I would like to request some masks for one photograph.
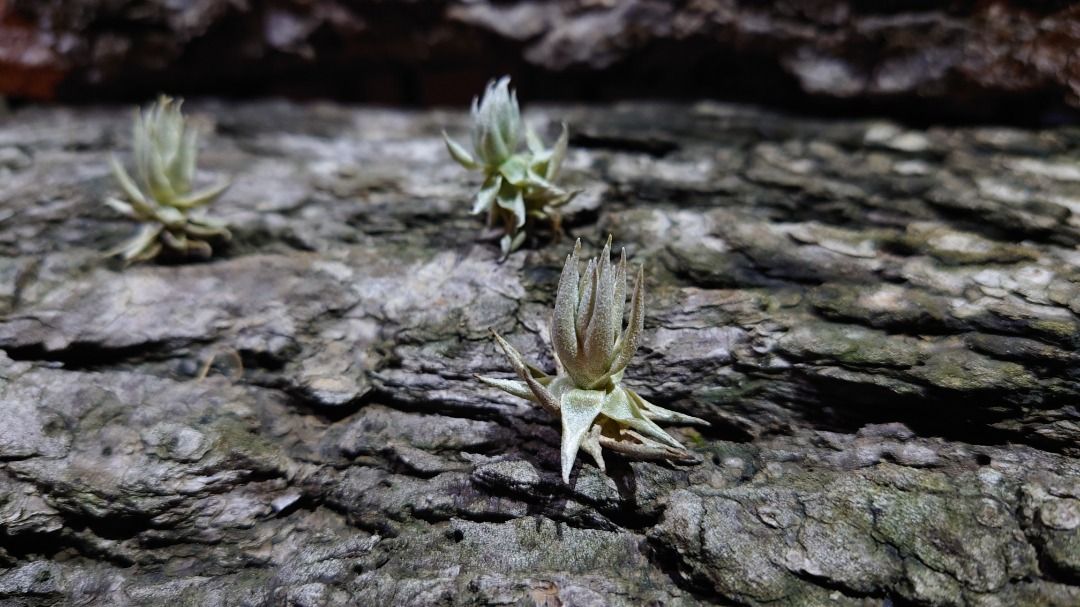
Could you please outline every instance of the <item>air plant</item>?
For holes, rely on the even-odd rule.
[[[197,152],[197,130],[186,125],[181,110],[181,102],[162,95],[147,111],[136,110],[133,130],[134,180],[113,154],[110,159],[112,172],[125,196],[125,200],[109,197],[105,202],[113,209],[141,223],[139,230],[133,237],[107,252],[108,256],[119,255],[128,263],[153,259],[164,251],[186,256],[210,257],[213,251],[209,241],[216,239],[227,240],[232,236],[224,223],[200,214],[199,209],[214,201],[229,185],[226,180],[202,190],[193,191]]]
[[[564,190],[553,183],[558,177],[567,151],[568,133],[566,125],[562,125],[562,133],[552,148],[547,148],[537,134],[523,122],[515,92],[509,88],[509,77],[489,82],[482,99],[474,98],[471,111],[474,122],[471,133],[472,152],[443,133],[444,139],[450,155],[466,169],[483,171],[484,182],[473,200],[473,214],[487,212],[488,227],[502,230],[500,245],[505,256],[516,249],[524,242],[528,225],[532,222],[550,220],[558,231],[559,216],[556,210],[570,201],[577,192]]]
[[[584,274],[579,274],[580,239],[566,260],[558,287],[550,334],[558,369],[554,377],[527,363],[513,347],[496,333],[495,337],[521,381],[476,376],[483,383],[538,404],[561,420],[561,471],[564,482],[569,483],[570,473],[579,448],[589,454],[601,470],[606,469],[600,448],[606,448],[633,458],[669,460],[682,463],[697,463],[699,459],[658,426],[656,422],[708,425],[706,421],[654,405],[622,384],[623,373],[636,351],[643,326],[644,312],[643,270],[639,268],[629,307],[627,327],[623,327],[627,274],[625,249],[617,266],[610,264],[610,237],[599,259],[590,259]]]

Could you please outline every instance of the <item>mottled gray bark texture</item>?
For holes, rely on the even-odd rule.
[[[114,188],[105,160],[110,149],[126,154],[130,113],[122,109],[23,109],[0,125],[0,485],[0,600],[6,605],[883,605],[1080,605],[1080,320],[1080,131],[941,127],[917,132],[879,121],[817,122],[728,105],[544,108],[527,115],[548,136],[566,119],[574,133],[565,182],[584,190],[566,216],[567,231],[594,254],[609,232],[646,271],[648,308],[643,346],[627,372],[626,382],[655,403],[707,419],[712,428],[671,430],[705,462],[692,468],[608,458],[610,477],[579,460],[568,487],[559,480],[558,425],[539,408],[480,385],[471,374],[511,375],[488,332],[493,328],[551,372],[546,329],[559,269],[572,241],[538,240],[500,265],[496,244],[476,241],[482,221],[467,214],[476,179],[449,160],[438,133],[463,131],[466,116],[280,103],[190,105],[218,125],[201,157],[205,181],[229,174],[236,182],[212,210],[231,223],[236,240],[211,262],[118,268],[99,255],[135,228],[101,202]]]
[[[754,99],[791,107],[885,112],[917,118],[984,119],[1032,124],[1076,115],[1080,105],[1080,8],[1075,2],[1017,0],[933,2],[922,0],[777,0],[447,0],[366,2],[359,0],[128,0],[10,0],[0,4],[0,95],[84,101],[88,98],[147,98],[159,92],[244,95],[275,93],[394,103],[463,103],[491,77],[511,72],[529,99],[694,98]]]

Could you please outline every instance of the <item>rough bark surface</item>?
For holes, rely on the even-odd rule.
[[[22,109],[0,127],[0,590],[4,605],[873,605],[1080,605],[1080,251],[1080,131],[989,128],[909,130],[881,121],[819,122],[726,105],[543,108],[528,118],[550,134],[565,119],[574,133],[566,181],[584,190],[566,219],[567,230],[594,252],[609,232],[646,271],[648,300],[645,338],[626,380],[653,402],[712,421],[711,429],[672,429],[705,463],[684,467],[609,458],[609,477],[579,460],[568,487],[558,479],[558,426],[542,410],[480,385],[471,374],[510,375],[488,332],[495,328],[544,368],[553,369],[545,333],[559,269],[571,242],[538,243],[499,264],[497,245],[475,241],[481,221],[467,213],[475,179],[449,160],[438,132],[464,130],[466,116],[267,102],[189,106],[218,124],[201,157],[204,180],[231,174],[235,183],[213,210],[232,225],[236,241],[213,262],[117,268],[99,254],[135,229],[101,202],[114,188],[105,160],[111,150],[126,154],[130,112],[119,109]],[[212,373],[199,380],[200,366],[214,358]]]
[[[860,0],[758,2],[751,0],[436,0],[432,1],[274,0],[256,2],[204,0],[10,0],[0,3],[0,94],[36,98],[146,98],[161,91],[221,95],[297,94],[391,103],[462,103],[495,74],[514,73],[529,98],[598,99],[627,96],[756,99],[793,107],[888,112],[906,116],[1035,123],[1075,116],[1080,105],[1080,7],[1071,2],[998,0],[992,2],[903,0],[868,2]]]

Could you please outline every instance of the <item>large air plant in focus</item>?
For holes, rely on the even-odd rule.
[[[643,270],[639,268],[630,303],[627,327],[623,327],[627,274],[625,250],[617,266],[610,264],[610,237],[600,258],[590,260],[583,275],[579,273],[580,239],[567,259],[559,283],[551,326],[551,340],[558,366],[557,374],[553,377],[525,362],[519,353],[499,335],[494,335],[521,381],[478,377],[484,383],[538,404],[561,419],[561,471],[564,481],[569,483],[570,473],[579,448],[589,454],[601,470],[606,469],[600,448],[605,448],[633,458],[670,460],[685,463],[695,463],[699,459],[658,426],[656,422],[709,425],[706,421],[654,405],[621,383],[624,371],[636,351],[643,326],[644,310]]]
[[[443,133],[450,156],[467,169],[483,171],[484,181],[473,200],[473,214],[487,213],[488,226],[502,231],[500,246],[505,256],[520,246],[526,237],[528,225],[539,221],[552,221],[557,232],[559,219],[557,209],[570,201],[576,192],[564,190],[555,184],[567,151],[568,133],[565,123],[560,136],[552,148],[547,148],[536,133],[523,122],[515,92],[509,88],[509,77],[505,77],[489,83],[482,98],[474,98],[471,111],[474,122],[471,133],[472,152]]]
[[[145,111],[136,110],[133,132],[134,180],[114,155],[110,159],[112,172],[124,194],[124,199],[106,198],[106,205],[141,223],[138,231],[133,237],[107,252],[109,256],[120,255],[127,263],[152,259],[165,251],[182,256],[210,257],[213,252],[210,242],[215,239],[227,240],[232,236],[224,223],[201,214],[200,209],[215,200],[229,185],[224,181],[202,190],[194,191],[198,132],[187,124],[181,112],[181,102],[162,95],[157,102]]]

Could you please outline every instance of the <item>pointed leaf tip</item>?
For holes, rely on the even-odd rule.
[[[464,167],[468,169],[473,169],[477,167],[477,163],[469,152],[465,148],[449,137],[445,130],[442,133],[445,144],[452,158]]]
[[[560,409],[562,424],[561,459],[561,469],[564,482],[569,484],[570,474],[578,451],[585,436],[602,407],[604,392],[589,390],[572,390],[565,393],[560,400]]]
[[[562,123],[562,131],[551,152],[551,157],[548,162],[546,178],[550,180],[556,179],[561,172],[561,168],[567,152],[568,144],[568,129],[566,123]]]
[[[508,358],[515,372],[531,391],[540,405],[555,415],[559,415],[559,403],[547,388],[536,379],[529,370],[527,365],[515,348],[496,332],[492,331],[493,336]]]

